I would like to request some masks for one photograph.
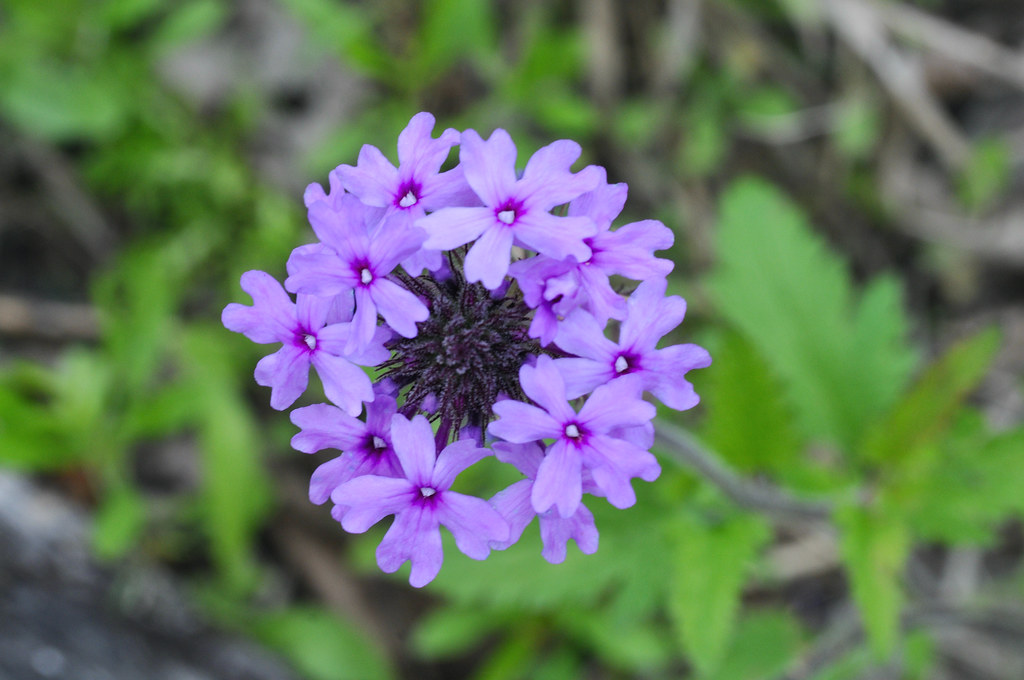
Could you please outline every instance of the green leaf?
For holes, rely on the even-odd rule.
[[[0,112],[15,125],[39,137],[60,141],[79,137],[103,140],[115,135],[123,126],[127,112],[116,83],[111,81],[110,74],[76,65],[58,63],[53,61],[32,60],[17,64],[0,90]]]
[[[383,655],[355,625],[323,610],[308,608],[294,608],[258,616],[252,626],[255,635],[264,643],[285,655],[310,680],[387,680],[395,677],[395,673]]]
[[[899,303],[899,289],[893,279],[876,279],[858,303],[842,259],[827,250],[821,238],[811,231],[800,211],[771,185],[752,177],[735,182],[722,197],[716,243],[719,262],[710,279],[710,292],[722,315],[743,334],[782,380],[803,436],[853,452],[866,426],[890,408],[907,381],[917,358],[905,341],[907,321]]]
[[[176,3],[169,15],[161,24],[152,37],[150,44],[158,50],[172,49],[188,43],[197,41],[216,31],[228,17],[228,6],[219,0],[192,0],[184,3]]]
[[[183,378],[190,387],[194,408],[194,421],[198,427],[204,472],[201,508],[213,558],[227,586],[238,591],[244,591],[254,583],[255,571],[252,540],[269,508],[270,483],[262,463],[262,450],[260,436],[234,378],[234,374],[228,369],[232,364],[222,328],[197,325],[189,329],[182,344],[183,362],[189,372]]]
[[[113,559],[122,556],[136,545],[146,524],[147,510],[145,501],[140,494],[130,487],[124,486],[107,492],[95,516],[92,536],[94,552],[102,559]]]
[[[801,629],[792,617],[783,612],[767,611],[752,613],[742,618],[737,626],[734,638],[720,667],[712,676],[713,680],[767,680],[781,675],[797,653],[801,643]]]
[[[703,372],[693,379],[699,382],[705,414],[703,437],[711,448],[742,471],[782,471],[798,463],[797,458],[802,445],[793,427],[793,418],[776,378],[748,340],[734,331],[725,330],[711,349],[715,362],[715,370]]]
[[[887,464],[910,457],[921,447],[935,443],[946,430],[963,402],[985,376],[999,348],[1000,336],[998,329],[991,328],[956,344],[941,357],[931,364],[915,384],[885,418],[869,431],[864,444],[865,457],[875,462]]]
[[[908,520],[916,535],[925,540],[956,544],[981,545],[991,544],[996,540],[998,527],[1008,516],[1024,514],[1024,495],[1020,491],[1019,477],[1007,471],[1024,469],[1024,428],[1018,428],[995,435],[990,434],[981,414],[971,411],[962,412],[948,434],[942,438],[939,450],[926,474],[908,475],[903,491],[907,499]]]
[[[467,57],[481,57],[496,51],[495,27],[496,21],[491,3],[474,0],[429,0],[423,4],[420,40],[420,49],[412,55],[413,69],[419,82],[412,85],[422,88],[430,81],[443,77],[448,69],[459,59]]]
[[[713,525],[701,519],[687,516],[679,518],[674,546],[675,570],[671,576],[672,586],[668,601],[668,610],[680,633],[683,649],[702,677],[713,675],[721,665],[733,635],[743,585],[750,566],[759,549],[770,539],[770,527],[761,518],[749,515],[740,515]]]
[[[905,525],[891,512],[884,512],[877,508],[847,507],[837,511],[835,517],[840,530],[840,551],[850,579],[853,596],[862,616],[872,652],[879,659],[886,659],[890,657],[900,637],[900,616],[904,598],[900,585],[901,576],[910,548],[910,535]]]
[[[412,637],[412,647],[419,656],[430,659],[437,659],[456,656],[479,644],[482,639],[497,630],[512,623],[495,612],[493,608],[462,607],[453,605],[434,610],[418,621]]]

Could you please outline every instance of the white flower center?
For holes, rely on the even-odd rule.
[[[360,272],[360,279],[363,284],[368,284],[374,279],[373,275],[368,268],[363,268]]]
[[[400,199],[399,204],[401,207],[406,208],[416,204],[418,199],[411,189],[409,190],[405,196]]]
[[[433,496],[436,492],[436,490],[430,487],[421,487],[420,492],[422,497],[427,498]]]
[[[580,437],[580,432],[576,424],[570,424],[565,427],[564,433],[567,437],[575,439]]]
[[[621,373],[625,371],[629,368],[629,364],[624,356],[620,355],[616,360],[614,366],[617,373]]]
[[[386,448],[386,444],[383,439],[378,436],[374,436],[372,439],[372,444],[375,449],[381,449]]]
[[[504,210],[499,212],[497,216],[500,221],[507,225],[511,225],[515,221],[516,215],[515,210]]]
[[[315,336],[311,334],[304,334],[303,339],[308,348],[311,350],[315,349],[317,344],[317,340]]]

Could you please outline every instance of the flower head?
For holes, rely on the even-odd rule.
[[[497,129],[486,140],[472,130],[446,129],[434,138],[434,116],[420,112],[399,135],[397,166],[373,146],[363,146],[355,166],[342,164],[329,174],[329,191],[311,183],[303,197],[317,242],[297,247],[288,260],[285,288],[298,296],[294,303],[279,283],[263,272],[247,272],[241,280],[254,305],[229,304],[223,314],[224,325],[260,343],[281,343],[281,349],[257,364],[256,382],[271,386],[273,407],[288,408],[307,387],[309,366],[316,368],[330,402],[295,409],[293,447],[311,455],[328,448],[339,452],[316,467],[309,486],[312,503],[333,502],[331,513],[346,531],[360,533],[390,514],[395,518],[376,552],[380,569],[392,573],[409,560],[412,586],[423,586],[435,577],[443,562],[440,527],[448,527],[459,550],[477,560],[514,544],[537,516],[546,561],[563,562],[571,539],[585,555],[597,550],[598,532],[583,495],[602,497],[619,509],[636,503],[632,479],[656,480],[661,470],[652,453],[655,408],[641,397],[647,391],[675,410],[693,407],[698,398],[683,374],[711,363],[706,351],[695,345],[656,346],[683,320],[685,302],[665,292],[672,263],[654,255],[672,244],[672,231],[654,219],[613,227],[627,197],[626,185],[608,183],[605,171],[593,165],[572,172],[582,150],[575,142],[560,139],[533,154],[518,174],[516,148],[507,132]],[[476,463],[513,465],[524,477],[486,500],[451,490],[456,474]],[[612,319],[619,321],[617,342],[604,335]],[[457,144],[459,164],[444,167]]]

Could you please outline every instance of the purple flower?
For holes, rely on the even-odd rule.
[[[484,559],[489,555],[491,541],[505,541],[510,529],[501,515],[482,499],[451,491],[450,487],[457,474],[491,453],[470,440],[459,440],[449,445],[437,455],[433,432],[425,416],[415,416],[411,421],[397,414],[391,420],[392,445],[399,459],[404,477],[398,478],[368,475],[355,478],[337,487],[331,495],[332,502],[349,507],[340,521],[344,530],[360,534],[388,515],[396,516],[377,550],[377,563],[387,573],[395,572],[406,560],[411,562],[410,584],[419,588],[432,581],[441,568],[443,557],[439,526],[446,526],[454,537],[458,549],[473,559]]]
[[[325,325],[330,313],[337,315],[336,300],[299,294],[295,304],[276,280],[267,273],[253,270],[241,275],[241,287],[254,299],[252,307],[232,302],[222,312],[222,323],[230,330],[241,333],[256,343],[282,343],[281,349],[259,361],[255,370],[256,383],[272,388],[270,405],[280,411],[291,405],[306,390],[310,364],[316,369],[328,398],[351,415],[358,415],[362,409],[362,402],[372,401],[374,397],[370,379],[358,365],[376,365],[390,356],[382,343],[391,335],[384,329],[375,329],[369,340],[359,352],[347,352],[353,325],[345,322]]]
[[[577,357],[556,359],[555,364],[565,379],[567,396],[573,398],[586,394],[596,387],[631,377],[639,379],[642,389],[650,391],[668,407],[678,410],[686,410],[696,405],[699,399],[691,383],[682,377],[688,370],[710,366],[711,358],[706,349],[694,344],[675,345],[662,349],[655,349],[659,340],[682,322],[686,309],[686,301],[677,296],[665,297],[667,283],[665,279],[653,279],[640,284],[629,298],[627,315],[620,328],[618,344],[605,337],[602,324],[585,312],[577,311],[561,324],[555,341],[559,348]]]
[[[598,187],[570,202],[568,216],[589,216],[594,222],[599,232],[583,241],[593,251],[587,260],[578,260],[572,257],[559,260],[541,255],[512,263],[510,272],[522,289],[526,303],[537,310],[530,329],[531,336],[539,338],[545,346],[554,339],[559,321],[579,307],[590,311],[600,324],[605,324],[609,318],[622,319],[626,312],[626,300],[611,288],[609,276],[617,274],[641,281],[666,276],[673,268],[672,261],[654,257],[653,252],[671,247],[674,239],[672,232],[658,221],[650,220],[625,225],[611,232],[611,224],[621,211],[626,199],[627,188],[625,184],[607,185],[604,168],[598,168],[601,178]]]
[[[350,352],[369,343],[373,336],[379,313],[393,330],[404,337],[415,337],[416,323],[428,317],[427,307],[412,293],[388,278],[399,262],[414,252],[422,242],[422,234],[411,234],[406,230],[375,229],[379,219],[388,219],[379,209],[367,207],[352,195],[344,195],[339,199],[336,210],[325,202],[314,202],[309,209],[309,218],[314,230],[324,245],[302,246],[293,251],[287,265],[289,275],[284,284],[294,292],[325,296],[354,291],[356,306],[352,335],[348,348]]]
[[[489,290],[498,288],[509,269],[511,248],[514,244],[561,260],[573,255],[580,262],[590,257],[592,251],[582,240],[597,231],[591,219],[583,216],[559,217],[548,213],[552,208],[566,203],[595,187],[598,181],[598,170],[590,165],[574,175],[569,169],[581,153],[579,145],[569,140],[559,140],[537,151],[528,162],[521,179],[517,179],[515,169],[516,149],[507,131],[497,129],[486,142],[472,129],[462,134],[460,160],[466,179],[483,203],[484,207],[452,207],[439,210],[416,223],[429,233],[424,245],[429,248],[452,249],[475,240],[465,259],[465,274],[470,282],[481,281]]]
[[[450,206],[466,206],[479,205],[479,201],[465,179],[461,165],[444,173],[439,171],[453,147],[459,143],[460,133],[452,128],[444,130],[436,140],[432,136],[435,120],[431,114],[423,112],[415,115],[398,137],[398,165],[397,169],[375,146],[363,145],[356,166],[341,164],[330,174],[331,196],[341,187],[354,194],[366,205],[385,208],[396,214],[397,219],[390,221],[388,228],[407,230],[413,227],[415,221],[425,216],[427,212]],[[418,274],[425,268],[434,271],[441,265],[442,258],[440,250],[419,248],[401,264],[410,274]],[[329,199],[319,187],[307,189],[307,197]]]
[[[615,507],[624,508],[635,504],[635,495],[629,481],[635,476],[651,482],[661,473],[655,457],[631,441],[612,436],[613,431],[640,426],[655,417],[655,407],[640,399],[640,385],[635,378],[624,380],[614,387],[604,386],[596,388],[577,414],[568,403],[562,377],[550,356],[541,355],[535,368],[525,364],[520,370],[520,381],[524,391],[538,406],[511,400],[499,401],[493,408],[499,419],[489,425],[489,433],[513,443],[527,443],[544,439],[555,440],[546,448],[544,460],[540,463],[531,495],[531,504],[538,514],[555,506],[563,518],[572,517],[581,505],[583,472],[588,469],[596,486]]]
[[[311,478],[309,494],[311,502],[319,505],[326,501],[337,486],[356,477],[369,474],[390,477],[402,476],[401,466],[391,444],[390,421],[398,409],[395,397],[375,389],[375,399],[367,405],[365,422],[347,414],[336,407],[326,404],[317,404],[293,410],[291,421],[302,430],[291,439],[292,448],[307,453],[312,453],[328,448],[342,451],[341,455],[318,466]]]
[[[526,527],[534,517],[538,518],[543,546],[542,555],[549,563],[556,564],[565,561],[568,540],[573,539],[583,554],[593,554],[598,548],[598,534],[592,513],[581,503],[572,517],[563,518],[553,508],[539,514],[534,511],[531,501],[532,492],[543,453],[541,447],[537,443],[517,444],[497,442],[492,446],[497,460],[514,465],[527,478],[516,482],[493,497],[491,503],[510,525],[510,535],[506,541],[492,542],[491,547],[497,550],[507,549],[519,539]]]

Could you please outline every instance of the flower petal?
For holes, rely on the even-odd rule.
[[[450,250],[475,240],[489,227],[494,225],[496,221],[493,211],[489,208],[473,207],[453,207],[441,209],[416,221],[415,225],[428,233],[422,247],[439,250]]]
[[[652,377],[648,389],[668,407],[681,411],[694,407],[699,401],[699,396],[695,393],[693,385],[682,377],[691,369],[705,368],[711,364],[710,354],[703,348],[694,344],[681,344],[654,351],[646,356],[645,365]]]
[[[344,358],[320,352],[313,352],[312,362],[323,385],[325,394],[330,401],[342,408],[351,416],[358,416],[362,410],[362,404],[373,400],[374,394],[369,376],[361,369]]]
[[[400,461],[407,479],[417,486],[427,486],[431,482],[436,456],[436,447],[431,425],[423,415],[417,415],[410,421],[400,414],[395,414],[391,421],[391,435],[393,448]]]
[[[537,442],[520,443],[502,442],[496,442],[491,446],[495,456],[500,462],[513,465],[530,480],[535,479],[538,467],[544,456],[543,449]]]
[[[291,422],[302,430],[291,438],[291,446],[297,450],[306,453],[313,453],[330,447],[343,451],[359,443],[365,435],[366,427],[363,422],[345,412],[336,406],[322,403],[303,407],[293,410],[290,415]]]
[[[606,383],[615,377],[614,369],[606,363],[584,358],[561,358],[555,360],[555,364],[565,381],[566,387],[566,395],[568,399],[575,399],[592,391],[597,387]]]
[[[494,130],[488,140],[484,141],[476,131],[470,129],[462,133],[460,145],[460,164],[463,168],[467,182],[486,205],[494,207],[511,197],[517,181],[515,170],[516,148],[509,134],[503,129]]]
[[[250,306],[234,303],[227,305],[222,314],[222,322],[225,327],[232,331],[241,333],[254,342],[259,343],[283,342],[292,337],[297,326],[294,304],[279,282],[266,272],[253,270],[244,273],[241,278],[241,288],[252,297],[254,305]]]
[[[349,533],[362,533],[389,514],[401,514],[413,506],[413,501],[419,492],[405,479],[372,475],[363,475],[352,479],[335,488],[331,495],[331,499],[336,505],[348,507],[341,525]]]
[[[552,418],[560,423],[564,423],[575,417],[576,413],[568,403],[564,381],[552,358],[546,355],[542,355],[538,358],[536,366],[523,365],[519,370],[520,383],[526,395],[548,412]]]
[[[628,314],[620,327],[619,345],[624,348],[632,348],[640,351],[653,349],[662,337],[681,323],[686,313],[686,302],[679,296],[665,297],[668,282],[664,279],[650,279],[641,283],[627,300]]]
[[[536,513],[542,513],[553,506],[557,507],[559,514],[564,517],[572,516],[578,508],[582,499],[581,458],[577,449],[560,438],[548,450],[544,459],[540,464],[530,499]]]
[[[489,450],[478,446],[475,440],[463,439],[450,444],[438,454],[431,479],[431,486],[436,489],[446,489],[450,488],[456,476],[470,466],[493,453]]]
[[[641,398],[641,381],[637,376],[627,375],[616,379],[609,383],[596,388],[581,408],[579,414],[579,420],[587,425],[588,429],[594,432],[605,433],[616,428],[639,426],[653,419],[657,412],[654,406]]]
[[[491,542],[508,540],[510,530],[508,522],[492,506],[482,499],[446,490],[435,508],[438,522],[447,527],[453,535],[459,550],[473,559],[482,560],[488,556]]]
[[[536,515],[531,503],[532,480],[523,479],[498,492],[489,502],[509,525],[509,534],[507,539],[503,541],[491,541],[490,548],[496,550],[504,550],[518,541],[525,529]]]
[[[408,510],[396,516],[395,520],[384,537],[376,552],[378,565],[385,573],[394,573],[407,560],[411,562],[410,585],[418,588],[424,586],[434,579],[439,572],[443,562],[443,551],[439,527],[432,511],[414,506]]]
[[[486,229],[471,247],[465,259],[465,276],[470,283],[479,281],[490,290],[494,290],[499,287],[508,271],[512,246],[514,239],[513,230],[506,226],[495,223]]]
[[[592,513],[581,503],[575,514],[566,519],[551,511],[539,516],[540,531],[543,544],[542,557],[551,564],[558,564],[564,561],[566,557],[568,540],[573,539],[582,553],[589,554],[596,552],[598,545],[598,534]]]
[[[564,319],[559,328],[555,343],[558,347],[571,354],[593,360],[608,363],[612,362],[618,346],[604,335],[603,326],[590,314],[582,310],[577,310]]]
[[[270,403],[271,407],[277,410],[283,410],[289,407],[305,390],[308,384],[309,356],[307,352],[291,345],[284,345],[279,351],[265,357],[258,362],[254,372],[255,381],[260,385],[272,388]]]
[[[415,337],[417,333],[416,323],[426,320],[429,315],[429,310],[418,297],[408,290],[387,279],[376,279],[370,289],[370,294],[374,301],[378,312],[383,316],[386,323],[398,334],[408,338]]]
[[[364,145],[359,152],[356,167],[341,164],[335,171],[345,189],[353,194],[368,205],[382,207],[390,205],[399,182],[398,171],[378,148],[371,145]]]
[[[571,256],[579,262],[585,262],[593,255],[590,248],[583,240],[595,234],[597,229],[593,221],[586,217],[562,217],[534,210],[530,210],[522,215],[515,223],[514,228],[516,243],[530,249],[559,260],[563,260]]]
[[[488,432],[492,435],[513,443],[525,443],[547,438],[560,436],[562,432],[562,425],[543,410],[532,405],[512,400],[503,400],[494,404],[492,408],[495,414],[499,415],[499,420],[491,422],[488,427]]]

